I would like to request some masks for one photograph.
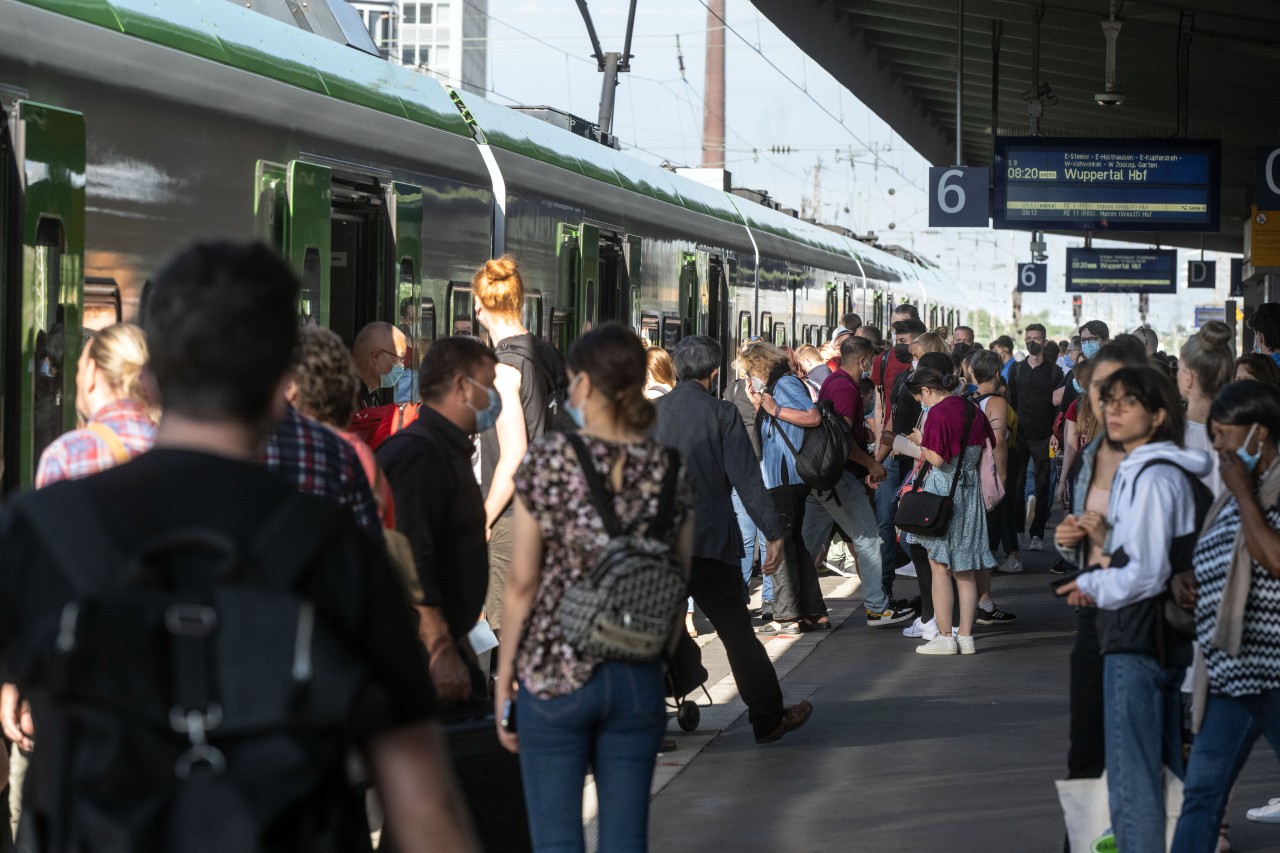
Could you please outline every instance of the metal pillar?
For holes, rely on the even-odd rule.
[[[725,0],[710,0],[708,4],[706,70],[704,101],[704,121],[702,163],[703,168],[725,168],[725,106],[726,100],[725,77]]]

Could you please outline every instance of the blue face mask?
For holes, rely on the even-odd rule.
[[[563,407],[565,411],[570,417],[579,429],[585,428],[585,418],[583,410],[572,403],[572,393],[582,375],[578,375],[570,384]]]
[[[1074,377],[1072,380],[1072,385],[1074,390],[1078,395],[1084,393],[1084,390],[1078,381]]]
[[[968,383],[965,388],[964,394],[967,396],[976,393],[978,389],[976,385],[972,383]]]
[[[1096,356],[1100,348],[1101,344],[1098,340],[1081,341],[1081,352],[1084,358],[1090,359]]]
[[[380,376],[380,388],[394,388],[401,378],[405,370],[404,364],[395,364],[389,372]]]
[[[1069,355],[1064,355],[1063,358],[1065,366],[1069,369],[1073,368],[1075,364],[1074,359]]]
[[[467,401],[467,406],[476,414],[476,433],[484,432],[494,427],[502,409],[502,403],[499,393],[494,388],[487,388],[469,377],[466,378],[470,383],[486,391],[488,398],[488,406],[483,409],[477,409]]]
[[[1256,469],[1261,457],[1261,445],[1259,445],[1258,452],[1251,454],[1246,450],[1254,434],[1257,425],[1256,424],[1251,427],[1244,441],[1240,447],[1236,449],[1236,453],[1241,460],[1247,472],[1252,474]]]

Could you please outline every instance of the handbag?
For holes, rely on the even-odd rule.
[[[923,491],[924,477],[918,474],[916,485],[900,498],[894,522],[899,529],[914,535],[932,538],[937,538],[945,535],[952,516],[954,496],[962,471],[963,457],[966,441],[972,428],[975,406],[966,403],[966,420],[962,435],[961,450],[948,494],[940,495]]]
[[[984,507],[987,512],[992,511],[1003,499],[1005,495],[1005,488],[1002,480],[999,476],[991,443],[987,442],[984,447],[978,464],[978,468]]]

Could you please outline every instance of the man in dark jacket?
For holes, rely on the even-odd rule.
[[[738,412],[732,404],[716,399],[711,393],[723,354],[718,344],[708,336],[691,336],[680,341],[673,354],[679,384],[655,402],[658,412],[657,439],[681,452],[697,490],[695,513],[694,555],[689,592],[712,624],[723,643],[734,677],[747,707],[757,743],[773,742],[806,722],[813,708],[807,700],[784,710],[781,690],[771,662],[754,634],[742,593],[738,561],[743,551],[730,495],[735,488],[746,508],[768,542],[762,570],[768,575],[775,571],[781,559],[783,534],[774,507],[761,478],[759,465]]]
[[[475,339],[456,336],[437,340],[425,354],[420,373],[420,391],[423,405],[418,419],[380,445],[376,460],[384,470],[395,499],[397,528],[409,538],[423,594],[417,605],[421,620],[420,634],[430,657],[430,673],[438,695],[446,702],[466,702],[484,683],[465,639],[481,614],[488,582],[485,505],[471,466],[474,433],[482,415],[490,427],[496,419],[492,398],[497,359],[489,349]]]

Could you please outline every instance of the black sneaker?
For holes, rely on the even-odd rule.
[[[1066,570],[1065,562],[1061,559],[1058,559],[1049,570],[1051,574],[1064,574]]]
[[[867,611],[867,627],[882,627],[895,624],[913,619],[917,614],[913,609],[896,607],[891,604],[887,610],[880,612]]]
[[[981,625],[985,625],[1009,623],[1015,621],[1016,617],[1014,614],[1003,611],[999,607],[994,607],[992,611],[987,611],[981,608],[978,609],[976,624]]]

